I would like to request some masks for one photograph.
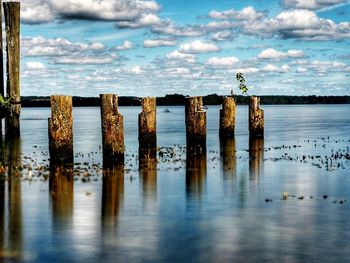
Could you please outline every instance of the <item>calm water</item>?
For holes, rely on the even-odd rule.
[[[248,141],[247,106],[238,106],[235,139],[220,143],[218,136],[219,107],[209,107],[207,114],[207,156],[197,160],[186,160],[185,143],[184,107],[169,107],[170,113],[165,113],[163,108],[159,106],[157,114],[158,144],[162,153],[158,162],[149,162],[149,167],[139,172],[138,165],[137,115],[140,111],[140,107],[121,107],[120,111],[124,115],[125,127],[126,160],[124,167],[118,166],[112,171],[102,172],[100,118],[99,108],[78,108],[74,110],[74,124],[75,170],[72,176],[63,176],[58,173],[48,176],[48,147],[47,122],[50,112],[48,108],[24,108],[21,115],[21,142],[4,143],[3,150],[5,161],[10,167],[5,172],[9,177],[0,186],[1,225],[0,242],[0,262],[211,262],[320,262],[350,262],[350,161],[343,156],[349,154],[350,138],[350,105],[308,105],[304,106],[263,106],[265,113],[265,140]],[[281,200],[283,191],[289,193],[289,200]]]

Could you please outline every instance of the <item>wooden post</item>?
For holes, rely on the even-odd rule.
[[[21,109],[20,100],[20,2],[3,2],[4,9],[6,30],[6,37],[7,43],[6,47],[7,53],[7,97],[10,98],[10,106],[9,113],[6,118],[6,132],[7,136],[19,135],[20,131],[20,113]]]
[[[73,127],[72,104],[72,96],[64,96],[56,95],[50,97],[51,107],[51,118],[48,119],[49,129],[49,145],[50,159],[52,163],[73,163]]]
[[[118,111],[118,96],[114,94],[100,94],[101,106],[101,118],[102,136],[103,152],[103,156],[104,162],[115,161],[124,162],[124,136],[123,117]]]
[[[3,46],[2,27],[2,23],[0,23],[0,33],[1,31],[0,38],[0,95],[3,97],[5,97],[4,88],[4,71],[3,58],[4,60],[3,51]],[[2,21],[2,0],[0,0],[0,21]],[[0,117],[0,137],[2,137],[2,120]]]
[[[249,131],[250,137],[263,137],[264,135],[264,114],[263,110],[260,109],[260,98],[258,97],[252,96],[251,98],[250,96],[249,113]]]
[[[185,103],[186,137],[187,144],[187,148],[195,148],[201,151],[206,151],[206,113],[203,109],[202,97],[187,97]]]
[[[220,140],[221,158],[222,158],[223,170],[224,179],[228,179],[233,178],[236,176],[236,151],[235,142],[234,138],[227,138]]]
[[[232,97],[224,97],[223,100],[222,104],[222,108],[220,111],[220,124],[219,133],[221,138],[227,138],[234,137],[235,129],[235,124],[236,104],[235,99]]]
[[[142,112],[139,114],[138,119],[139,133],[138,131],[139,146],[140,152],[145,151],[149,152],[152,156],[148,157],[150,158],[156,154],[157,143],[156,126],[156,97],[148,97],[142,99]]]

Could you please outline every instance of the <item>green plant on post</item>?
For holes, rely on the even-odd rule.
[[[238,82],[239,80],[239,86],[238,86],[241,91],[243,95],[248,95],[247,93],[248,89],[245,83],[245,78],[243,77],[243,73],[239,72],[236,74],[236,78]]]
[[[5,99],[7,98],[4,98],[1,94],[0,96],[0,117],[3,118],[4,118],[9,111],[10,107],[10,104],[11,98]]]

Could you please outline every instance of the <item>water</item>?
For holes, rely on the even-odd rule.
[[[281,262],[350,262],[350,190],[350,163],[345,157],[335,158],[335,153],[349,154],[350,138],[350,105],[305,105],[300,106],[263,106],[265,113],[265,141],[248,141],[247,106],[238,106],[235,140],[219,144],[218,131],[219,107],[213,106],[207,110],[207,157],[203,159],[186,161],[185,144],[184,107],[168,107],[171,113],[164,113],[164,107],[158,107],[157,117],[158,143],[164,155],[157,164],[150,162],[149,169],[139,172],[138,163],[137,115],[141,109],[137,107],[120,107],[125,123],[126,160],[124,170],[119,166],[102,176],[100,117],[99,108],[74,108],[74,130],[75,170],[70,177],[48,173],[48,152],[47,119],[50,114],[49,108],[24,108],[21,117],[21,141],[3,146],[10,169],[4,172],[11,178],[0,185],[1,226],[0,241],[0,259],[4,262],[210,262],[256,261]],[[283,191],[289,193],[289,200],[281,200]],[[168,152],[175,152],[175,157],[168,157]],[[22,174],[22,180],[15,174]]]

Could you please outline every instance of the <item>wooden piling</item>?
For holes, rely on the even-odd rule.
[[[186,136],[187,148],[195,148],[201,151],[206,151],[206,113],[203,109],[202,97],[187,97],[185,103],[185,112]]]
[[[51,107],[51,118],[48,119],[49,141],[49,145],[50,159],[52,163],[73,163],[73,127],[72,104],[72,96],[66,96],[56,95],[50,97]]]
[[[142,99],[142,111],[138,117],[138,124],[139,130],[138,128],[139,149],[142,151],[148,151],[154,155],[156,152],[157,143],[156,126],[156,97],[147,97]]]
[[[3,46],[2,27],[2,23],[0,23],[0,33],[1,31],[0,38],[0,94],[3,98],[5,97],[4,88],[4,71],[3,58],[4,60],[3,51]],[[0,21],[2,21],[2,0],[0,0]],[[2,135],[2,120],[0,117],[0,135]]]
[[[250,137],[263,137],[264,135],[264,112],[260,107],[260,98],[258,97],[252,96],[251,98],[250,96],[249,113],[249,131]]]
[[[206,152],[195,152],[191,149],[187,148],[186,153],[186,192],[187,198],[193,199],[193,198],[197,199],[201,199],[202,196],[205,189],[206,176],[207,170],[207,159]]]
[[[124,136],[123,117],[118,111],[118,96],[114,94],[100,94],[101,106],[101,118],[102,136],[103,152],[103,156],[104,162],[115,161],[124,162]]]
[[[222,108],[220,111],[220,122],[219,133],[221,138],[230,138],[234,137],[235,131],[235,124],[236,104],[235,99],[232,97],[224,97],[223,100],[222,104]]]
[[[264,159],[264,139],[260,137],[261,138],[254,137],[250,137],[249,140],[249,176],[251,181],[257,180],[260,176],[262,172]]]
[[[20,2],[3,2],[5,18],[6,34],[7,45],[6,43],[7,57],[7,97],[10,98],[10,105],[9,112],[6,118],[6,135],[9,136],[18,135],[20,132],[20,113],[21,109],[20,100]]]

